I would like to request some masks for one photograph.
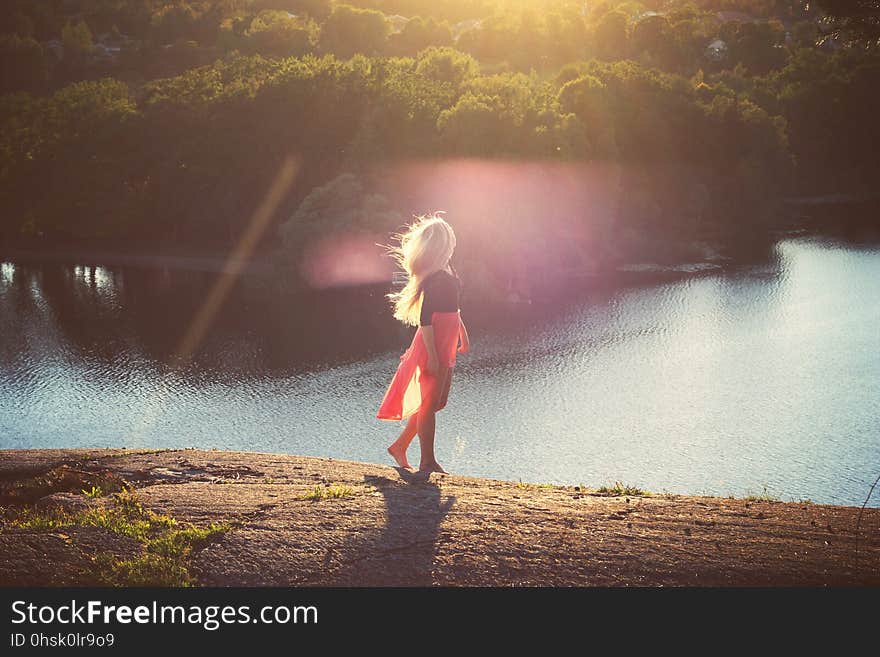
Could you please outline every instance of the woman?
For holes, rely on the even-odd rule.
[[[403,355],[379,408],[376,418],[391,420],[410,419],[403,431],[387,451],[403,469],[412,470],[406,455],[407,449],[417,433],[421,450],[419,473],[426,476],[433,472],[446,473],[437,461],[434,453],[435,415],[447,403],[457,351],[466,354],[469,350],[469,337],[460,316],[459,304],[461,283],[450,261],[456,245],[455,235],[451,226],[438,215],[418,218],[399,238],[400,246],[390,248],[390,253],[407,274],[408,281],[401,291],[387,295],[394,305],[394,317],[408,325],[418,326],[410,346]]]

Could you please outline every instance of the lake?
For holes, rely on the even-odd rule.
[[[472,338],[472,354],[460,355],[447,408],[438,414],[437,458],[449,472],[502,479],[597,486],[618,481],[654,492],[723,495],[767,494],[785,500],[861,505],[880,467],[880,244],[848,242],[814,235],[783,236],[763,256],[711,270],[686,273],[640,271],[610,280],[579,278],[561,296],[481,309],[464,297],[462,312]],[[387,463],[385,449],[403,425],[374,419],[378,404],[413,331],[392,321],[381,288],[364,287],[309,294],[272,292],[244,278],[233,286],[216,315],[199,332],[191,329],[218,275],[208,268],[193,271],[143,264],[121,266],[9,261],[0,264],[0,448],[101,447],[167,448],[190,447],[280,452]],[[418,461],[416,440],[409,460]],[[869,503],[880,506],[880,492]]]

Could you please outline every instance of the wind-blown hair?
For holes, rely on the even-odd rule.
[[[456,239],[452,227],[436,213],[431,215],[418,217],[404,232],[393,235],[394,240],[399,241],[399,246],[389,246],[387,251],[408,276],[407,284],[399,291],[390,293],[386,296],[391,300],[394,308],[394,317],[408,325],[418,326],[421,308],[423,283],[428,276],[445,268],[453,253],[456,245]]]

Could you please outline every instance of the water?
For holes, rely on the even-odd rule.
[[[784,499],[860,505],[880,468],[880,247],[806,236],[784,238],[763,260],[673,277],[639,273],[640,283],[602,285],[583,280],[566,290],[567,302],[520,304],[486,316],[464,303],[473,352],[459,358],[448,407],[438,415],[438,458],[451,472],[492,478],[598,486],[619,481],[657,492],[724,495],[768,494]],[[217,278],[216,273],[146,268],[7,263],[0,265],[0,448],[67,447],[196,447],[291,453],[386,463],[385,449],[402,425],[373,419],[381,397],[412,332],[391,321],[379,288],[358,288],[302,297],[268,292],[266,286],[246,279],[235,286],[202,335],[190,336],[196,346],[191,358],[174,359]]]

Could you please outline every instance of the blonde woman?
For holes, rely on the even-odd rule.
[[[390,420],[409,420],[399,437],[387,450],[402,469],[413,470],[406,457],[407,449],[417,433],[421,450],[419,473],[428,476],[432,472],[445,473],[434,455],[435,413],[446,406],[457,352],[469,352],[469,337],[460,316],[459,304],[461,283],[450,261],[456,245],[455,235],[451,226],[438,215],[418,218],[399,238],[400,245],[389,249],[391,254],[408,275],[407,283],[400,291],[387,295],[394,305],[394,317],[408,325],[418,326],[409,349],[401,356],[398,367],[380,405],[376,418]]]

